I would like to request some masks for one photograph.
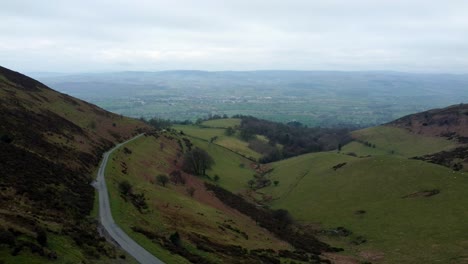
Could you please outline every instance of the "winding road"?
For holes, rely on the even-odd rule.
[[[164,264],[164,262],[160,260],[139,245],[122,230],[114,221],[111,212],[108,192],[105,180],[105,170],[110,154],[118,148],[125,144],[134,140],[142,136],[144,134],[141,134],[129,140],[119,144],[107,152],[103,154],[103,158],[97,174],[97,178],[93,185],[98,191],[99,195],[99,216],[101,224],[110,237],[124,250],[142,264]]]

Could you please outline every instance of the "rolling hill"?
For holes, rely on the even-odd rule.
[[[122,254],[100,237],[97,231],[97,224],[91,215],[94,203],[94,189],[90,184],[94,178],[94,173],[102,153],[116,143],[148,129],[147,125],[139,121],[111,113],[96,106],[53,90],[39,82],[19,73],[0,67],[0,239],[0,254],[2,263],[21,263],[27,259],[28,263],[41,263],[53,260],[59,263],[77,263],[85,260],[92,262],[108,262]]]
[[[269,175],[271,180],[279,181],[278,186],[271,186],[257,191],[272,198],[267,203],[274,208],[287,208],[299,221],[323,228],[323,239],[332,243],[337,243],[348,250],[351,254],[363,257],[373,263],[468,263],[468,242],[465,235],[468,231],[465,223],[468,216],[467,199],[464,191],[468,186],[468,178],[466,174],[466,166],[456,167],[450,164],[443,164],[427,158],[455,152],[466,147],[463,137],[467,127],[464,114],[466,105],[458,105],[411,115],[382,126],[352,132],[354,141],[346,145],[338,152],[312,153],[270,164],[274,170]],[[466,164],[468,155],[462,154],[450,162]],[[350,232],[339,232],[339,227],[343,227]]]
[[[467,148],[463,138],[468,127],[466,123],[466,105],[457,105],[442,109],[436,109],[408,116],[385,125],[351,132],[353,141],[343,146],[340,151],[321,152],[302,155],[263,165],[266,172],[265,177],[271,183],[266,186],[255,186],[251,191],[245,183],[253,177],[237,172],[234,176],[228,173],[236,168],[220,170],[215,166],[209,175],[218,174],[221,178],[219,185],[234,192],[240,193],[253,202],[277,209],[287,209],[298,222],[315,230],[323,241],[345,249],[341,256],[352,256],[356,259],[373,263],[468,263],[467,242],[466,238],[467,200],[465,193],[468,183],[466,172],[467,155],[456,150]],[[198,139],[198,145],[210,151],[217,145],[223,148],[230,148],[223,141],[208,143],[213,136],[225,137],[223,125],[210,125],[215,121],[209,121],[198,126],[174,126],[179,130]],[[426,158],[454,152],[460,154],[454,161],[464,166],[458,167],[442,164]],[[230,149],[238,154],[239,145]],[[215,124],[224,124],[223,120],[216,120]],[[215,154],[217,159],[223,160],[222,155]],[[242,178],[243,185],[234,184]],[[408,126],[410,119],[413,126]]]

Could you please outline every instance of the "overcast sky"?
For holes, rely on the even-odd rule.
[[[140,70],[152,71],[177,69],[226,70],[286,69],[295,70],[389,70],[419,72],[445,72],[468,73],[468,0],[285,0],[281,1],[231,0],[201,0],[181,1],[177,0],[151,1],[114,0],[110,1],[84,0],[75,1],[55,0],[40,1],[0,0],[0,65],[24,72],[42,71],[69,72]]]

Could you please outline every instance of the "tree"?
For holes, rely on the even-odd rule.
[[[219,175],[215,174],[213,179],[214,179],[215,182],[218,182],[220,178]]]
[[[156,181],[161,185],[162,185],[164,188],[166,184],[169,180],[169,179],[165,174],[160,174],[156,176]]]
[[[172,243],[173,244],[176,246],[180,246],[181,240],[180,236],[178,232],[174,232],[176,233],[171,234],[169,238],[169,239]]]
[[[255,183],[256,182],[252,179],[248,181],[248,186],[249,184],[250,188],[254,188],[253,187]]]
[[[232,136],[235,132],[235,131],[232,127],[228,127],[225,131],[225,135],[230,136]]]
[[[47,235],[46,231],[42,228],[38,228],[36,232],[37,234],[37,235],[36,239],[39,244],[44,247],[47,246]]]
[[[278,209],[273,212],[273,218],[274,218],[278,221],[285,227],[291,224],[292,224],[293,220],[292,217],[288,211],[284,209]]]
[[[134,206],[141,212],[142,212],[142,209],[147,209],[148,207],[147,203],[146,202],[145,194],[144,193],[141,193],[137,194],[132,194],[131,196],[131,200]]]
[[[190,173],[197,175],[206,175],[206,170],[211,168],[211,167],[214,163],[214,161],[212,157],[205,151],[197,147],[196,148],[192,150],[187,152],[184,157],[184,161],[182,167],[185,172]]]
[[[275,186],[278,186],[279,182],[278,180],[275,180],[274,183]]]
[[[246,129],[242,129],[240,133],[241,140],[242,138],[244,141],[248,141],[254,137],[254,133]]]
[[[3,244],[9,245],[10,247],[14,247],[16,243],[16,239],[14,235],[14,234],[7,230],[2,227],[0,227],[0,245]]]
[[[126,180],[119,182],[119,190],[121,194],[126,195],[132,193],[132,185]]]
[[[0,137],[0,141],[4,142],[8,144],[12,142],[14,140],[8,135],[3,135]]]

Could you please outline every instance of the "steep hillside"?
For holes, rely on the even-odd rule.
[[[148,129],[146,125],[138,121],[113,114],[88,103],[50,89],[43,84],[19,73],[0,67],[0,239],[0,255],[6,263],[15,263],[25,256],[32,262],[40,263],[52,259],[57,259],[61,262],[69,261],[77,263],[84,259],[98,259],[102,254],[114,259],[116,251],[97,237],[96,226],[91,219],[87,219],[93,209],[94,191],[91,185],[93,174],[103,152],[117,142]]]

